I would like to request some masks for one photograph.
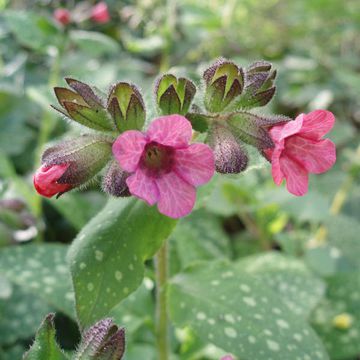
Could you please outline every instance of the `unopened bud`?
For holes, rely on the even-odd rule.
[[[192,81],[185,78],[178,78],[171,74],[166,74],[157,80],[155,87],[155,91],[156,99],[159,110],[162,115],[178,114],[182,115],[186,115],[189,109],[196,92],[196,88]]]
[[[89,360],[106,360],[110,359],[115,360],[120,360],[124,354],[125,348],[125,330],[122,328],[119,329],[115,323],[109,318],[101,320],[87,330],[84,335],[76,355],[75,356],[76,360],[88,359]]]
[[[230,61],[220,58],[204,72],[203,77],[205,81],[206,87],[204,102],[207,110],[212,113],[217,113],[222,111],[235,99],[242,93],[244,86],[244,76],[243,69],[239,67],[234,63]]]
[[[66,78],[67,83],[73,90],[61,87],[55,87],[54,91],[58,101],[62,108],[59,108],[53,105],[52,107],[67,117],[89,128],[100,131],[113,131],[114,129],[110,115],[104,107],[104,101],[97,93],[96,89],[80,81],[70,78]]]
[[[135,85],[124,82],[119,82],[112,87],[109,93],[107,107],[113,119],[118,130],[122,132],[133,129],[140,130],[142,129],[145,121],[146,115],[144,102],[141,94]]]
[[[112,161],[103,178],[102,186],[104,191],[110,195],[117,197],[126,197],[131,195],[127,185],[126,180],[130,174],[119,167],[118,161]]]
[[[42,166],[34,176],[34,184],[37,191],[42,195],[47,197],[51,197],[56,194],[60,195],[74,188],[84,184],[94,177],[106,164],[110,160],[112,141],[106,137],[93,135],[84,135],[76,139],[65,141],[47,149],[42,156]]]
[[[225,174],[230,174],[239,173],[247,168],[248,160],[247,154],[246,152],[231,132],[226,126],[226,124],[221,124],[217,122],[212,124],[208,135],[207,142],[214,152],[215,162],[215,167],[217,172]]]

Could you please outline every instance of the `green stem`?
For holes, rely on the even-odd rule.
[[[169,343],[168,320],[167,302],[166,295],[166,283],[167,279],[168,267],[167,241],[165,241],[163,245],[159,250],[155,257],[156,285],[156,332],[158,355],[158,360],[169,360]]]

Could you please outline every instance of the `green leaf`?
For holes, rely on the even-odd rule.
[[[312,324],[320,336],[324,341],[325,346],[330,354],[333,360],[354,359],[360,352],[360,344],[359,340],[360,328],[360,272],[352,272],[339,274],[328,279],[328,283],[327,296],[319,305],[312,314]]]
[[[249,274],[240,271],[234,266],[224,262],[211,262],[199,264],[176,276],[171,282],[168,289],[170,312],[172,319],[177,326],[190,326],[203,341],[209,342],[241,358],[261,360],[278,359],[329,359],[321,343],[315,333],[305,321],[294,314],[282,302],[280,297],[268,287],[266,283]]]
[[[198,260],[206,260],[226,258],[230,257],[230,252],[229,239],[223,229],[220,220],[214,215],[203,210],[197,210],[184,219],[181,219],[178,225],[172,235],[170,241],[173,241],[176,248],[179,259],[183,268]]]
[[[45,302],[35,295],[23,290],[20,286],[13,286],[11,296],[6,299],[0,299],[0,335],[1,333],[0,342],[2,344],[10,344],[20,339],[25,339],[31,337],[37,330],[39,322],[43,319],[45,315],[49,313],[52,309]]]
[[[23,360],[64,360],[68,359],[59,347],[55,339],[54,314],[49,314],[44,320],[39,329],[36,335],[35,340],[29,351],[24,355]]]
[[[45,52],[48,46],[55,46],[59,45],[61,39],[61,35],[58,28],[45,17],[30,11],[8,10],[4,14],[7,25],[14,34],[19,42],[23,45],[40,51]]]
[[[39,245],[31,244],[29,245],[8,247],[0,251],[0,273],[14,283],[20,286],[25,290],[30,292],[38,296],[46,302],[63,312],[69,316],[74,318],[74,297],[71,285],[71,281],[69,272],[65,258],[66,256],[67,246],[54,244],[49,244]]]
[[[261,280],[274,290],[277,294],[281,295],[283,301],[295,314],[303,316],[308,316],[313,309],[321,299],[325,290],[325,284],[308,270],[303,262],[297,259],[274,252],[247,257],[238,262],[235,266],[240,270],[245,271],[255,276]]]
[[[98,32],[78,30],[72,30],[69,35],[70,40],[78,46],[83,53],[86,53],[94,57],[106,54],[115,54],[120,52],[120,48],[118,43],[110,37],[104,34]]]
[[[128,199],[111,199],[102,211],[88,223],[78,235],[69,250],[69,257],[76,299],[76,309],[79,321],[83,328],[107,315],[111,309],[132,292],[137,289],[143,279],[144,269],[144,260],[151,258],[171,232],[176,223],[176,221],[160,214],[155,207],[149,207],[144,202],[132,198]]]

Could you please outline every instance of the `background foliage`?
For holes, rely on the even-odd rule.
[[[139,85],[145,94],[150,120],[155,113],[151,108],[153,81],[159,73],[166,71],[187,76],[200,84],[200,75],[210,61],[219,56],[227,57],[243,65],[260,58],[272,61],[279,72],[277,96],[267,111],[292,116],[318,108],[328,108],[336,115],[337,123],[330,136],[336,142],[338,161],[329,173],[311,178],[309,194],[297,199],[272,183],[268,164],[253,162],[252,170],[238,176],[215,177],[200,193],[197,210],[179,223],[169,239],[171,276],[168,293],[173,324],[171,345],[174,359],[217,359],[234,348],[234,336],[241,333],[239,354],[248,359],[316,359],[324,344],[330,358],[336,360],[357,359],[360,353],[360,227],[359,140],[360,118],[360,3],[356,0],[341,1],[333,0],[260,0],[108,1],[112,21],[101,25],[88,20],[78,21],[64,28],[52,20],[52,11],[65,3],[70,10],[80,5],[75,1],[2,1],[0,6],[0,359],[19,359],[32,342],[36,330],[47,312],[56,311],[57,341],[70,354],[79,342],[79,330],[75,320],[74,296],[68,265],[69,260],[77,291],[77,313],[82,327],[108,314],[128,330],[126,359],[156,359],[154,328],[154,272],[150,257],[174,225],[158,217],[155,211],[131,200],[110,201],[102,211],[78,236],[67,259],[68,248],[82,227],[105,206],[107,200],[95,182],[81,192],[71,192],[57,200],[41,199],[32,188],[31,178],[45,144],[69,133],[78,134],[80,129],[60,118],[48,105],[56,101],[51,86],[64,85],[63,76],[70,75],[91,83],[104,90],[116,80],[129,80]],[[116,216],[130,210],[140,224],[143,210],[154,224],[135,234]],[[137,258],[117,264],[115,251],[117,242],[130,247]],[[83,253],[80,263],[71,262],[84,240],[91,252]],[[155,235],[152,244],[134,243],[133,239],[150,233]],[[99,271],[111,278],[109,288],[103,288]],[[91,315],[85,305],[93,298],[93,291],[98,294]],[[276,334],[277,341],[271,340],[266,330]],[[22,203],[15,206],[13,199],[20,199]],[[120,285],[123,278],[130,283]]]

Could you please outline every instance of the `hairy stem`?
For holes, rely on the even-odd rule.
[[[165,241],[163,245],[159,250],[155,257],[156,285],[156,332],[157,342],[158,356],[158,360],[169,360],[169,344],[168,321],[167,305],[166,292],[165,286],[166,286],[168,267],[167,241]]]

